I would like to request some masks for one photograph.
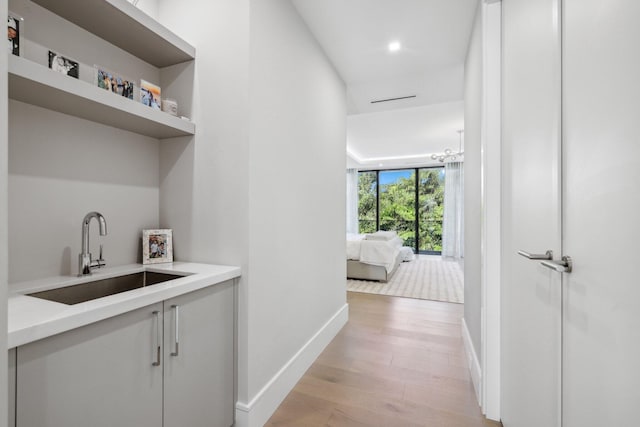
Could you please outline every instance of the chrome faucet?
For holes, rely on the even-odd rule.
[[[103,236],[107,235],[107,228],[106,221],[102,214],[95,212],[89,212],[84,218],[82,226],[82,251],[79,257],[79,276],[87,275],[91,275],[91,269],[95,267],[100,267],[104,265],[104,261],[102,258],[102,244],[100,247],[100,256],[96,263],[98,264],[92,262],[92,256],[89,252],[89,226],[92,218],[96,218],[99,224],[99,234]]]

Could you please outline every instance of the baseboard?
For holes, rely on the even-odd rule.
[[[348,319],[348,304],[344,304],[325,324],[279,371],[257,394],[249,403],[236,402],[236,416],[235,427],[260,427],[264,425],[298,381],[320,354],[346,323]]]
[[[472,380],[479,405],[482,403],[482,377],[481,366],[472,342],[464,317],[462,320],[462,336],[464,344],[465,353],[469,370],[470,370]]]

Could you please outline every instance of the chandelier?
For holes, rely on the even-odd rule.
[[[457,131],[459,135],[459,148],[457,152],[455,152],[449,148],[445,148],[444,153],[438,154],[432,154],[431,157],[432,160],[437,160],[443,164],[446,160],[455,161],[458,157],[462,157],[464,155],[464,151],[462,149],[462,137],[464,130],[462,129]]]

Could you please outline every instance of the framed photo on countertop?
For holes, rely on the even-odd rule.
[[[143,264],[169,263],[173,262],[172,229],[151,229],[149,230],[143,230],[142,243],[143,249],[142,260]]]

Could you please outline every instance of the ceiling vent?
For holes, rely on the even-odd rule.
[[[385,99],[371,101],[371,104],[386,102],[401,100],[413,98],[415,98],[418,96],[416,95],[412,95],[408,96],[400,97]]]

